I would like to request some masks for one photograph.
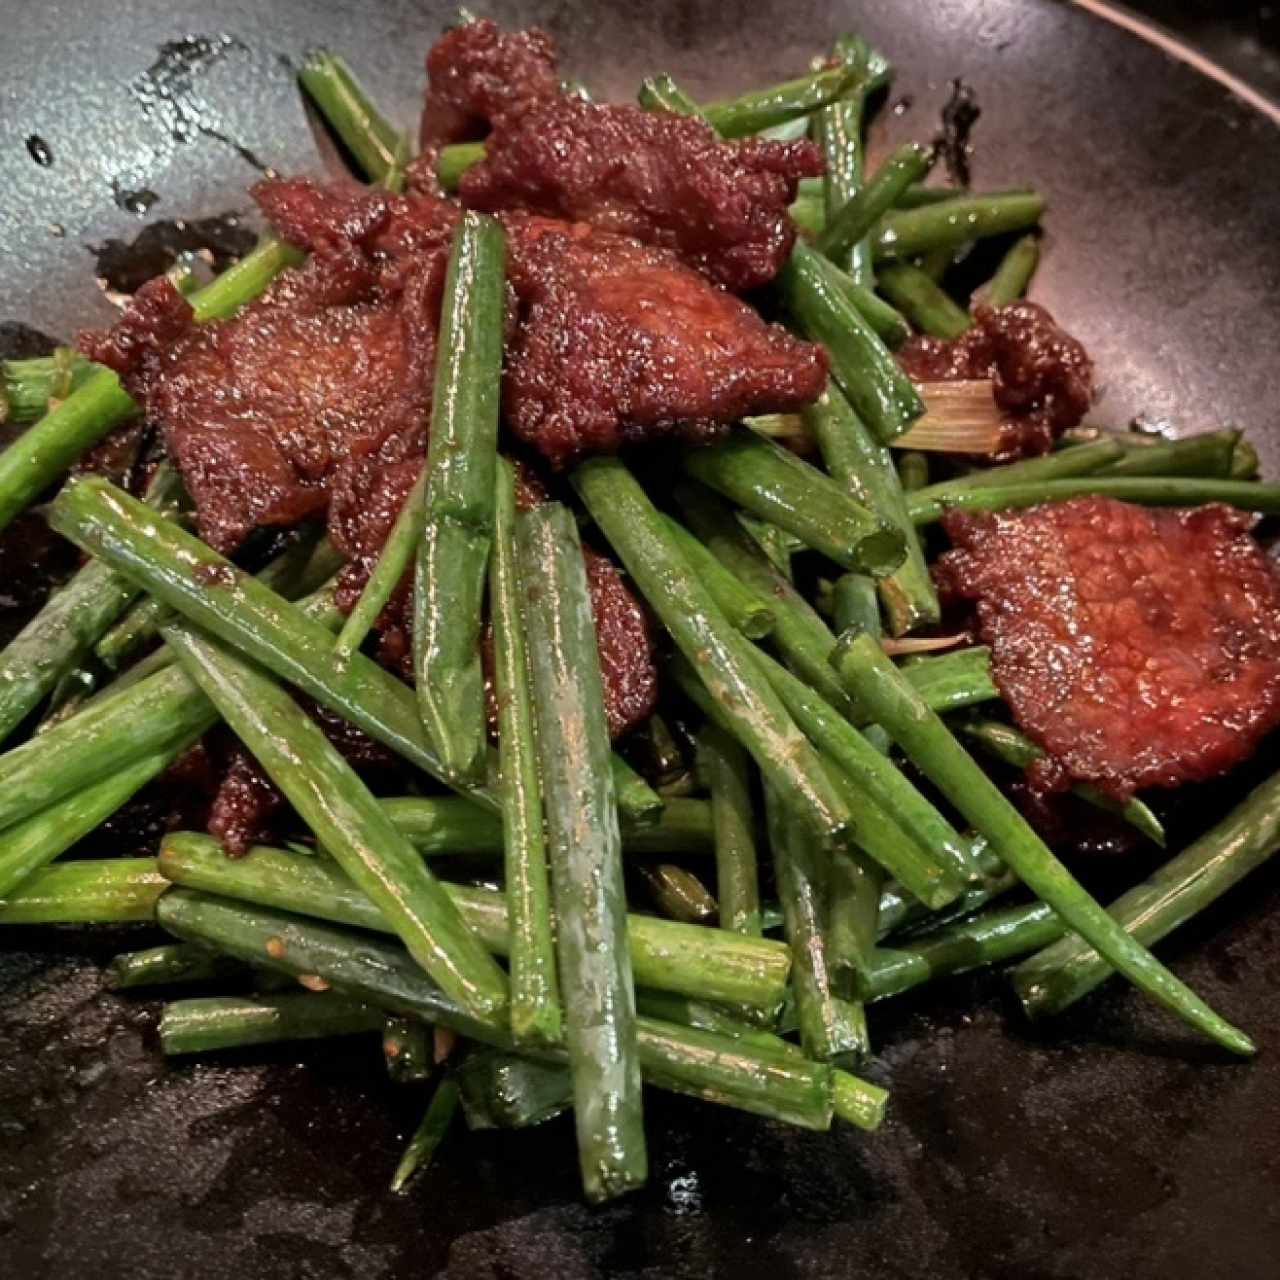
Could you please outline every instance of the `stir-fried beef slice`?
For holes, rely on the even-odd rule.
[[[520,303],[520,323],[507,351],[503,406],[511,429],[559,469],[588,454],[616,452],[624,446],[672,435],[696,442],[712,438],[740,416],[797,409],[820,395],[827,373],[826,352],[764,322],[753,309],[707,282],[663,250],[580,224],[511,215],[505,219],[510,235],[509,275]]]
[[[446,32],[429,51],[426,61],[428,87],[420,129],[420,144],[424,150],[446,144],[483,138],[492,124],[507,112],[518,112],[536,100],[560,95],[560,80],[554,43],[547,33],[537,28],[519,32],[506,32],[490,19],[471,20]]]
[[[1081,343],[1057,325],[1046,308],[1024,301],[997,308],[980,306],[974,311],[975,324],[957,340],[946,340],[922,336],[913,337],[897,353],[899,362],[910,377],[917,382],[992,378],[996,401],[1006,415],[998,459],[1003,461],[1047,452],[1056,437],[1082,420],[1093,399],[1093,365]]]
[[[955,546],[940,559],[939,572],[949,590],[976,603],[981,639],[992,648],[992,675],[1020,727],[1049,753],[1029,771],[1029,781],[1042,791],[1080,781],[1095,783],[1119,799],[1145,787],[1171,787],[1223,773],[1248,756],[1267,732],[1280,723],[1280,575],[1249,532],[1250,518],[1218,504],[1189,510],[1152,510],[1101,498],[1083,498],[1014,512],[990,514],[949,513],[943,523]]]
[[[106,330],[81,332],[78,341],[79,348],[86,356],[113,369],[136,398],[144,374],[159,362],[170,349],[190,332],[194,324],[192,307],[167,277],[159,276],[143,285],[133,296],[114,325]]]
[[[538,100],[498,119],[486,142],[485,159],[464,174],[458,194],[467,207],[489,211],[517,210],[582,222],[671,250],[692,267],[723,287],[740,292],[760,286],[772,279],[790,255],[796,232],[788,212],[800,178],[823,173],[822,153],[811,142],[722,141],[704,121],[622,105],[602,105],[564,96]]]
[[[440,273],[434,260],[423,258],[391,285],[383,285],[371,261],[353,250],[316,253],[303,267],[283,273],[263,296],[229,319],[194,327],[176,341],[146,349],[129,376],[130,389],[165,432],[167,446],[194,501],[200,535],[218,550],[231,551],[258,525],[289,525],[326,509],[334,471],[351,457],[396,448],[395,441],[420,433],[427,414],[433,365]]]

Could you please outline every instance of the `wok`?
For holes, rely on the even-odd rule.
[[[0,938],[0,1269],[10,1277],[368,1277],[445,1275],[490,1280],[542,1277],[994,1277],[1258,1277],[1274,1275],[1280,1241],[1280,868],[1258,875],[1161,949],[1176,971],[1261,1044],[1257,1063],[1227,1062],[1131,991],[1112,983],[1050,1026],[1026,1028],[992,976],[951,980],[873,1011],[874,1077],[893,1086],[891,1117],[879,1133],[808,1134],[661,1094],[649,1098],[652,1180],[646,1191],[598,1211],[581,1204],[570,1124],[515,1134],[456,1135],[409,1196],[392,1198],[384,1186],[422,1099],[385,1083],[374,1046],[357,1040],[165,1063],[154,1044],[154,1003],[104,991],[100,966],[116,949],[147,944],[137,931],[12,930]],[[1273,378],[1280,341],[1280,133],[1274,117],[1136,36],[1069,5],[1029,0],[664,2],[633,5],[487,2],[482,8],[512,25],[540,21],[561,41],[567,66],[603,96],[629,99],[642,74],[668,69],[696,95],[723,93],[793,73],[839,29],[857,28],[890,53],[899,69],[875,142],[932,137],[950,79],[962,77],[978,94],[974,183],[989,189],[1033,181],[1050,197],[1050,247],[1033,292],[1088,343],[1106,389],[1095,416],[1121,425],[1138,413],[1190,430],[1235,422],[1251,431],[1273,476],[1280,467]],[[0,49],[0,317],[64,338],[113,314],[95,279],[137,259],[102,247],[134,240],[148,223],[211,217],[231,238],[257,165],[290,172],[319,168],[315,136],[293,82],[301,53],[318,43],[344,53],[391,114],[416,120],[425,49],[449,17],[450,5],[406,0],[216,0],[63,6],[6,0]],[[7,326],[0,335],[15,348],[34,337]]]

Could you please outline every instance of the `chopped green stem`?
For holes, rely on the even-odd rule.
[[[453,1074],[460,1088],[464,1118],[470,1130],[517,1129],[538,1125],[568,1110],[573,1104],[572,1080],[568,1071],[562,1066],[521,1057],[494,1049],[472,1050]]]
[[[914,495],[909,499],[913,519],[917,525],[937,520],[945,511],[952,508],[991,511],[1017,509],[1086,496],[1108,497],[1121,501],[1158,506],[1196,506],[1211,503],[1224,503],[1242,510],[1271,515],[1280,513],[1280,485],[1230,479],[1130,476],[1112,478],[1102,475],[1005,485],[997,488],[975,488],[956,491],[940,502]],[[1068,457],[1078,450],[1068,450],[1053,457]]]
[[[141,987],[198,983],[235,977],[244,973],[244,966],[204,947],[189,943],[169,943],[133,952],[121,953],[113,958],[105,972],[108,987],[119,990]],[[161,887],[168,887],[168,880],[160,876]]]
[[[835,100],[858,84],[868,83],[873,73],[843,66],[821,70],[799,78],[702,106],[701,113],[723,138],[742,138],[809,113]]]
[[[500,223],[485,215],[466,212],[455,233],[444,288],[426,470],[425,524],[418,551],[414,584],[414,664],[419,705],[428,739],[436,745],[447,775],[458,785],[484,781],[487,742],[480,642],[487,567],[493,534],[500,384],[503,353],[505,235]]]
[[[300,265],[305,256],[299,250],[278,239],[270,238],[264,240],[243,258],[189,297],[195,320],[199,323],[225,318],[235,313],[243,305],[260,295],[277,275],[285,268]]]
[[[620,817],[636,831],[646,827],[662,828],[665,808],[670,801],[661,795],[633,768],[617,752],[613,752],[610,759],[610,767],[613,777],[616,801]]]
[[[161,873],[173,882],[212,893],[369,930],[390,932],[392,928],[374,905],[330,861],[257,846],[243,859],[227,859],[216,839],[188,832],[165,837],[158,863]],[[781,943],[702,926],[691,926],[647,916],[630,915],[627,930],[632,966],[639,986],[729,1004],[772,1010],[780,1004],[790,970],[787,950]],[[447,883],[444,888],[468,925],[493,953],[506,956],[510,947],[510,923],[505,895],[493,890]]]
[[[728,620],[744,635],[751,639],[761,639],[773,630],[775,620],[769,599],[729,570],[707,546],[675,520],[668,519],[666,523],[681,552]]]
[[[169,883],[158,872],[154,858],[113,858],[102,860],[75,860],[37,869],[12,890],[5,890],[0,901],[0,925],[92,923],[122,923],[153,920],[156,902]],[[3,857],[7,858],[9,841],[17,832],[5,832]]]
[[[934,159],[931,149],[916,143],[907,143],[897,149],[837,211],[829,213],[826,227],[818,242],[820,251],[837,262],[846,259],[855,244],[864,239],[883,216],[891,210],[904,191],[926,175]]]
[[[1016,876],[996,860],[996,866],[983,868],[983,880],[966,888],[963,894],[940,913],[932,912],[897,882],[888,881],[882,890],[877,916],[877,938],[883,939],[906,929],[932,927],[964,919],[1020,884]]]
[[[47,412],[50,400],[64,400],[91,375],[97,366],[70,348],[59,348],[52,356],[0,361],[0,425],[12,424],[25,425],[37,420]]]
[[[1126,892],[1108,908],[1109,914],[1138,944],[1153,945],[1211,904],[1280,849],[1280,775],[1275,775],[1257,787],[1214,827],[1138,885]],[[1113,965],[1080,936],[1068,935],[1017,967],[1013,982],[1026,1011],[1033,1017],[1064,1010],[1114,973]]]
[[[682,480],[674,489],[676,499],[696,534],[728,570],[770,602],[775,622],[769,641],[789,667],[842,713],[851,715],[853,708],[827,662],[836,638],[816,611],[762,550],[730,508],[715,493],[698,484]]]
[[[999,963],[1037,949],[1062,936],[1065,927],[1053,909],[1040,901],[1026,905],[990,911],[970,919],[943,927],[917,940],[892,948],[878,947],[859,992],[866,1001],[874,1001],[893,996],[933,979]]]
[[[1055,909],[1066,925],[1093,944],[1138,986],[1220,1044],[1236,1053],[1249,1054],[1255,1050],[1247,1036],[1229,1025],[1124,931],[1083,889],[902,676],[870,636],[845,637],[832,659],[849,685],[914,763],[979,832],[986,836],[995,852],[1039,898]]]
[[[37,870],[54,860],[112,815],[146,784],[159,775],[192,740],[188,738],[167,749],[163,749],[122,764],[109,755],[106,768],[116,768],[93,784],[64,797],[0,831],[0,899],[6,899]]]
[[[842,485],[766,437],[742,428],[720,443],[686,452],[683,466],[688,473],[755,516],[782,528],[845,568],[882,575],[901,565],[905,552],[904,532],[890,525],[863,500],[855,500]]]
[[[898,533],[905,543],[905,560],[877,583],[892,634],[896,636],[939,622],[940,607],[921,544],[908,513],[907,502],[889,449],[874,437],[838,388],[830,382],[819,399],[803,411],[804,422],[818,443],[827,471],[849,494]]]
[[[97,365],[74,392],[0,451],[0,531],[24,510],[86,450],[98,442],[107,432],[136,412],[136,406],[113,371]]]
[[[1147,448],[1130,450],[1103,470],[1101,474],[1106,477],[1125,476],[1183,476],[1205,478],[1232,478],[1234,457],[1242,432],[1230,429],[1216,432],[1202,433],[1174,441],[1162,441]]]
[[[389,1188],[395,1193],[402,1192],[416,1173],[428,1166],[452,1124],[459,1108],[460,1095],[458,1082],[447,1076],[436,1088],[419,1124],[397,1166]]]
[[[877,284],[886,297],[921,332],[930,336],[945,339],[956,339],[971,327],[972,319],[934,280],[925,270],[906,262],[891,262],[880,265],[876,274]]]
[[[0,742],[7,738],[59,682],[83,661],[95,643],[136,597],[139,588],[132,581],[97,560],[91,560],[62,588],[55,592],[44,606],[0,654]],[[146,495],[147,506],[163,513],[169,510],[182,486],[175,470],[166,463],[157,468]]]
[[[438,180],[444,191],[451,192],[456,190],[463,175],[468,169],[483,161],[486,155],[483,142],[453,144],[441,148],[436,164],[436,172]]]
[[[1025,294],[1039,262],[1040,248],[1038,236],[1029,234],[1019,238],[1006,252],[992,278],[981,290],[978,300],[993,308],[1004,306],[1016,302]]]
[[[822,1062],[861,1049],[863,1026],[833,989],[831,969],[827,952],[826,928],[830,905],[829,860],[833,852],[820,847],[805,824],[789,813],[777,793],[765,785],[765,805],[779,895],[784,915],[784,928],[793,958],[792,975],[802,1047],[808,1057]]]
[[[499,765],[505,881],[510,926],[511,1026],[515,1042],[559,1042],[562,1028],[555,945],[551,924],[551,895],[538,766],[537,732],[531,688],[516,539],[516,509],[513,468],[504,458],[497,469],[494,545],[490,574],[490,613],[493,631],[493,682],[498,713]]]
[[[750,644],[736,632],[695,577],[661,517],[624,465],[615,459],[596,458],[580,466],[572,477],[575,488],[639,588],[724,714],[732,732],[782,793],[794,798],[796,808],[826,837],[840,839],[849,821],[847,806],[829,782],[819,759],[754,664]]]
[[[510,1051],[513,1047],[505,1018],[477,1019],[442,993],[396,944],[327,925],[179,889],[164,895],[157,910],[162,925],[181,938],[203,942],[247,962],[297,974],[313,974],[355,997],[450,1028],[470,1038]],[[646,1018],[637,1018],[637,1043],[643,1077],[651,1084],[816,1129],[828,1128],[832,1114],[832,1076],[829,1068],[797,1058],[793,1053],[774,1053],[735,1039]],[[564,1062],[560,1051],[537,1050],[537,1056]]]
[[[988,754],[1016,768],[1024,769],[1045,755],[1043,750],[1013,726],[994,720],[978,719],[959,723],[957,729]],[[1117,815],[1162,848],[1166,844],[1163,824],[1146,803],[1135,796],[1124,802],[1118,801],[1095,786],[1085,783],[1072,786],[1073,793],[1092,806]]]
[[[832,596],[832,617],[837,631],[844,631],[851,626],[877,634],[880,630],[880,615],[875,581],[862,575],[849,573],[841,576],[834,585]],[[834,640],[827,650],[828,656],[834,645]]]
[[[574,1098],[581,1175],[588,1200],[601,1203],[645,1183],[647,1168],[635,1026],[634,984],[629,951],[620,836],[609,756],[610,747],[590,595],[574,516],[560,503],[545,503],[517,517],[516,524],[553,893],[559,925],[556,941]]]
[[[800,241],[776,279],[776,286],[788,311],[807,337],[827,347],[833,375],[859,416],[883,443],[890,443],[923,414],[925,406],[914,385],[897,364],[892,355],[850,299],[843,281],[848,278],[816,250]]]
[[[221,638],[433,776],[448,782],[444,765],[426,740],[413,691],[367,656],[357,653],[342,672],[332,662],[333,634],[341,618],[334,610],[314,617],[231,564],[205,544],[168,521],[156,521],[147,508],[99,477],[82,477],[64,488],[51,509],[50,522],[65,536],[135,580],[151,594],[162,599],[195,624]],[[466,790],[480,802],[494,806],[493,794],[482,788]]]
[[[405,838],[396,830],[355,772],[291,696],[262,670],[222,645],[185,626],[165,627],[163,634],[182,665],[293,806],[326,851],[383,912],[416,960],[459,1002],[479,1013],[506,1013],[507,987],[505,975],[463,922],[446,892]]]
[[[344,667],[352,655],[360,648],[416,556],[426,522],[426,498],[427,472],[424,466],[402,505],[376,563],[355,605],[340,631],[334,646],[334,662]]]
[[[751,800],[750,758],[733,738],[712,725],[703,730],[698,739],[698,771],[710,793],[710,808],[714,832],[719,920],[722,928],[749,936],[761,936],[756,823]]]
[[[385,1020],[381,1010],[336,993],[294,993],[182,999],[165,1005],[158,1025],[162,1051],[169,1056],[213,1051],[278,1042],[328,1038],[341,1035],[376,1031]]]
[[[409,155],[409,142],[405,132],[394,127],[379,111],[342,58],[318,51],[309,55],[299,75],[300,82],[357,162],[368,180],[392,191],[402,191],[404,183],[404,165]]]
[[[909,259],[942,247],[955,247],[979,238],[1025,230],[1037,224],[1045,206],[1044,198],[1033,192],[963,196],[935,204],[891,212],[881,219],[872,237],[873,256],[877,259],[888,258]]]
[[[647,111],[665,111],[675,115],[703,117],[699,107],[683,90],[669,74],[662,73],[644,80],[638,93],[638,104]]]

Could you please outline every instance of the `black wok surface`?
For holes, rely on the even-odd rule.
[[[571,1126],[562,1120],[528,1134],[453,1136],[435,1166],[401,1199],[383,1191],[422,1098],[387,1084],[371,1039],[164,1063],[154,1042],[154,1002],[104,992],[100,967],[115,950],[148,943],[146,930],[10,930],[0,937],[0,1275],[18,1277],[373,1277],[445,1275],[480,1280],[596,1277],[1083,1277],[1272,1277],[1280,1261],[1280,869],[1272,867],[1161,949],[1176,970],[1262,1046],[1255,1064],[1229,1063],[1131,992],[1110,985],[1049,1028],[1025,1028],[992,977],[954,980],[872,1012],[876,1077],[893,1087],[891,1117],[879,1134],[811,1135],[663,1095],[649,1096],[652,1186],[603,1211],[580,1204]],[[1121,424],[1139,412],[1192,430],[1232,421],[1251,430],[1272,476],[1280,472],[1274,374],[1280,342],[1280,127],[1131,36],[1062,5],[1032,1],[655,3],[644,5],[486,3],[485,12],[513,22],[542,21],[562,40],[566,64],[602,96],[629,97],[642,74],[666,68],[702,96],[792,74],[838,30],[856,26],[887,50],[900,68],[878,139],[932,136],[950,77],[962,76],[979,95],[974,184],[991,189],[1032,180],[1049,194],[1051,247],[1033,290],[1089,345],[1106,388],[1095,417]],[[314,43],[344,52],[390,112],[416,119],[423,53],[449,14],[446,4],[356,0],[63,5],[10,0],[0,6],[0,316],[62,338],[113,313],[93,278],[102,244],[135,239],[148,223],[242,213],[256,164],[291,172],[319,165],[291,70]],[[1211,795],[1186,819],[1190,828],[1213,813]]]

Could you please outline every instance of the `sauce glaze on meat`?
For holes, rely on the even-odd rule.
[[[1093,399],[1093,365],[1081,343],[1056,324],[1051,314],[1039,304],[1023,301],[996,308],[980,305],[974,310],[974,325],[954,341],[916,335],[901,347],[896,355],[905,372],[916,382],[991,378],[996,401],[1005,414],[1001,443],[994,460],[1003,461],[1046,453],[1059,434],[1081,422]]]
[[[1222,774],[1250,755],[1266,733],[1280,723],[1280,574],[1250,533],[1251,517],[1217,504],[1189,510],[1152,510],[1094,496],[1004,513],[949,513],[943,523],[955,546],[941,557],[937,571],[950,593],[976,602],[981,639],[992,648],[992,675],[1019,726],[1049,754],[1029,770],[1030,784],[1043,791],[1091,781],[1119,799],[1146,787],[1172,787]]]

